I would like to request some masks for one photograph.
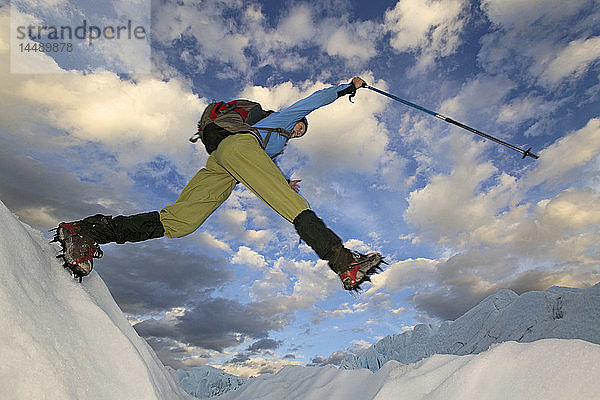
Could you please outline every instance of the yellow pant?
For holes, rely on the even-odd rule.
[[[205,165],[188,183],[175,203],[163,208],[160,213],[160,218],[165,230],[165,235],[170,238],[182,237],[195,231],[229,196],[238,181],[243,184],[275,211],[291,223],[303,211],[309,209],[307,201],[290,188],[286,180],[279,169],[259,145],[257,140],[252,134],[238,134],[227,137],[209,157]]]

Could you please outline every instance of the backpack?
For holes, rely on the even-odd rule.
[[[208,153],[211,154],[222,140],[231,135],[244,132],[251,133],[257,137],[263,148],[266,146],[266,139],[264,142],[256,128],[251,127],[274,111],[263,111],[261,104],[249,100],[239,99],[228,102],[221,101],[209,104],[205,109],[200,119],[197,124],[197,132],[189,139],[193,144],[200,139],[205,146]]]

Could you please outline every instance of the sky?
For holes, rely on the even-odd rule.
[[[119,1],[14,0],[11,5],[0,1],[0,200],[24,222],[41,231],[94,214],[125,215],[159,209],[174,202],[187,181],[203,166],[208,156],[202,146],[188,141],[205,106],[212,101],[246,98],[258,101],[267,109],[281,109],[317,90],[359,76],[372,85],[540,155],[536,161],[366,89],[359,90],[352,104],[345,97],[308,115],[309,131],[303,138],[291,140],[277,164],[288,177],[302,180],[300,193],[323,220],[356,252],[380,251],[389,265],[356,297],[343,290],[339,279],[298,237],[293,227],[240,185],[198,231],[181,239],[159,239],[133,244],[101,246],[106,254],[94,266],[139,334],[147,340],[165,364],[179,369],[209,364],[243,377],[276,371],[286,364],[332,365],[388,335],[411,329],[414,325],[455,319],[487,296],[505,287],[520,293],[560,285],[584,288],[600,282],[600,7],[597,0],[463,1],[459,0],[335,1]],[[124,24],[145,28],[141,38],[71,40],[72,51],[22,51],[18,27],[79,26],[84,22],[102,27]],[[46,32],[37,41],[59,43]]]

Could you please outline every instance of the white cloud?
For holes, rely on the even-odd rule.
[[[22,5],[28,8],[42,8],[48,11],[56,10],[60,10],[69,5],[67,0],[49,0],[45,1],[33,0],[18,0],[12,3],[15,5]]]
[[[136,164],[150,162],[153,158],[163,156],[169,158],[177,167],[181,173],[190,174],[196,171],[203,157],[203,149],[192,147],[186,139],[193,133],[197,119],[206,103],[193,94],[190,87],[179,79],[163,80],[144,75],[129,81],[109,72],[89,74],[61,70],[60,74],[29,75],[23,74],[8,74],[9,47],[0,46],[2,84],[0,88],[0,104],[4,110],[11,110],[3,115],[2,124],[12,133],[32,142],[32,146],[45,146],[44,151],[48,151],[50,147],[64,151],[70,147],[92,142],[102,145],[101,149],[114,155],[121,166],[130,171]],[[0,42],[8,44],[9,39],[0,34]],[[8,15],[1,15],[0,19],[8,23]],[[194,163],[189,162],[190,158],[195,159]]]
[[[215,221],[217,221],[220,226],[224,241],[235,240],[245,244],[250,244],[258,250],[264,250],[269,244],[277,239],[274,229],[253,229],[264,225],[265,217],[271,221],[276,217],[275,212],[270,209],[250,191],[241,185],[238,185],[224,204],[218,210]],[[268,226],[272,228],[272,221]]]
[[[254,251],[248,247],[244,246],[240,246],[237,253],[231,258],[231,262],[237,264],[243,264],[251,267],[258,270],[261,270],[265,268],[267,264],[265,258],[261,255]]]
[[[494,251],[505,249],[505,255],[501,251],[493,258],[506,259],[504,263],[513,263],[507,271],[513,271],[519,269],[518,259],[529,260],[535,265],[560,269],[560,266],[570,265],[581,267],[581,273],[588,272],[584,267],[598,264],[597,245],[600,235],[596,228],[600,221],[600,194],[590,189],[568,189],[551,198],[541,200],[534,205],[516,206],[495,216],[491,222],[478,227],[469,233],[469,249],[466,254],[478,248],[484,248]],[[506,271],[498,276],[507,279]],[[500,269],[500,264],[494,267],[487,265],[491,269]],[[474,257],[470,260],[485,263],[485,260],[478,261]],[[515,261],[509,261],[512,256],[516,257]]]
[[[336,318],[343,318],[351,315],[365,313],[368,309],[368,303],[357,303],[351,304],[346,302],[338,305],[336,309],[331,310],[327,310],[319,308],[312,314],[311,321],[316,324],[329,319]]]
[[[67,72],[60,68],[54,59],[43,52],[32,51],[26,52],[20,50],[19,44],[26,45],[29,41],[16,39],[17,27],[38,26],[43,25],[43,21],[38,18],[20,11],[16,4],[13,4],[9,7],[5,7],[4,12],[0,14],[1,27],[5,27],[0,34],[0,54],[10,54],[6,61],[6,65],[10,65],[10,72],[13,74],[31,74],[38,73],[61,74]],[[15,36],[11,38],[7,33],[10,33]],[[39,3],[36,7],[40,6]]]
[[[269,242],[270,242],[276,239],[272,231],[267,229],[263,230],[246,229],[243,235],[242,240],[246,243],[252,243],[260,250],[264,249]]]
[[[376,27],[373,23],[367,22],[355,22],[351,24],[343,24],[336,29],[323,35],[326,38],[323,44],[324,48],[329,55],[344,57],[352,63],[356,65],[367,61],[376,55],[375,42],[377,36]]]
[[[538,82],[547,87],[553,87],[567,80],[579,79],[599,56],[597,37],[589,37],[598,17],[598,9],[588,0],[577,0],[566,2],[559,0],[536,0],[524,2],[516,0],[486,0],[481,3],[481,8],[486,14],[496,30],[484,36],[481,41],[483,45],[478,57],[480,64],[490,73],[504,72],[518,75],[519,79]]]
[[[197,237],[198,237],[199,242],[209,247],[219,249],[228,253],[232,253],[233,251],[229,245],[225,242],[216,238],[208,232],[199,232]]]
[[[311,7],[307,4],[300,4],[289,9],[289,14],[280,20],[274,32],[276,32],[279,38],[291,47],[313,39],[316,34],[316,27],[314,23]]]
[[[245,210],[233,208],[227,208],[219,213],[219,218],[224,226],[230,226],[231,228],[226,230],[239,229],[245,223],[247,216]]]
[[[387,266],[384,271],[372,277],[372,286],[368,289],[367,294],[373,294],[383,289],[394,292],[422,285],[423,282],[427,282],[433,279],[437,268],[441,261],[422,258],[417,259],[410,259],[393,263]]]
[[[468,4],[461,0],[430,0],[425,2],[417,0],[399,0],[393,9],[387,10],[385,16],[385,29],[393,33],[389,44],[398,52],[409,52],[417,54],[418,62],[416,67],[417,71],[423,70],[429,67],[439,58],[448,56],[456,52],[461,43],[461,36],[466,20],[464,12]]]
[[[411,192],[408,199],[409,204],[404,215],[406,221],[416,228],[420,235],[424,235],[435,241],[443,243],[451,243],[455,246],[464,246],[470,232],[480,226],[489,223],[498,210],[505,207],[514,191],[514,179],[506,174],[502,174],[496,177],[496,185],[489,189],[482,191],[482,184],[492,178],[498,171],[490,162],[481,164],[461,165],[455,167],[449,175],[441,174],[433,176],[425,187]]]
[[[248,25],[254,27],[251,31],[252,43],[257,53],[261,55],[263,64],[275,64],[286,69],[294,69],[294,63],[301,63],[311,61],[294,55],[296,49],[316,46],[329,55],[342,57],[355,66],[361,65],[376,55],[375,43],[381,34],[380,26],[370,21],[350,21],[346,15],[334,17],[318,18],[314,8],[301,4],[291,8],[288,14],[284,16],[274,28],[270,28],[265,22],[261,11],[254,9],[250,12],[246,12]]]
[[[115,145],[129,142],[146,141],[153,143],[161,142],[176,122],[176,115],[165,112],[169,104],[178,103],[179,109],[197,112],[204,108],[199,99],[189,92],[178,82],[164,82],[152,79],[135,82],[121,80],[114,73],[88,75],[71,74],[68,78],[58,79],[54,78],[29,80],[24,82],[19,93],[31,102],[47,108],[51,116],[51,122],[58,127],[71,132],[81,138],[94,141],[101,141]]]
[[[599,255],[600,193],[594,188],[592,175],[597,176],[600,154],[600,119],[591,119],[584,127],[567,135],[539,153],[541,158],[519,178],[498,172],[492,163],[478,163],[475,158],[465,157],[447,174],[434,174],[424,188],[413,191],[409,196],[405,218],[416,230],[406,239],[427,238],[440,244],[440,251],[449,257],[436,260],[410,260],[393,263],[382,273],[373,277],[372,293],[379,289],[398,290],[413,287],[417,289],[413,300],[418,307],[434,315],[449,318],[458,314],[484,297],[503,287],[510,287],[519,290],[545,289],[554,284],[582,287],[588,286],[600,280]],[[550,186],[555,192],[535,201],[531,197],[538,185]],[[459,298],[462,306],[452,306]]]
[[[117,75],[109,73],[84,75],[76,73],[70,73],[65,75],[25,77],[17,84],[17,89],[10,95],[26,101],[32,109],[44,109],[43,117],[46,123],[64,131],[74,138],[85,141],[100,142],[119,155],[120,161],[124,166],[130,166],[136,163],[147,161],[158,155],[169,155],[175,160],[181,160],[181,154],[189,154],[193,151],[182,132],[193,132],[195,122],[205,105],[187,87],[177,80],[166,82],[151,78],[141,78],[136,82],[121,80]]]
[[[593,192],[592,190],[578,190],[571,189],[562,192],[556,197],[551,200],[542,201],[538,204],[539,212],[540,225],[545,225],[548,229],[549,234],[554,235],[565,230],[580,231],[586,229],[592,229],[600,224],[600,193]],[[551,231],[550,227],[555,227]]]
[[[305,154],[309,155],[311,168],[317,171],[324,171],[343,168],[351,169],[357,172],[374,172],[385,152],[388,141],[387,130],[374,115],[383,111],[385,101],[379,96],[374,96],[363,91],[357,93],[355,100],[358,104],[350,104],[345,97],[316,111],[309,116],[311,126],[309,132],[302,140],[297,142],[297,147]],[[366,75],[364,79],[369,79]]]
[[[252,357],[247,360],[242,362],[230,363],[214,366],[226,372],[243,378],[247,378],[264,374],[274,374],[284,367],[290,365],[299,365],[303,363],[300,361],[283,360],[275,358]]]
[[[480,114],[496,115],[497,110],[505,101],[510,92],[516,88],[516,84],[504,76],[494,76],[480,75],[464,84],[459,94],[452,98],[445,100],[440,107],[440,112],[450,117],[463,119],[468,116]]]
[[[318,34],[318,29],[315,23],[312,8],[306,5],[300,4],[288,9],[275,26],[271,27],[268,22],[260,7],[256,5],[250,5],[242,12],[242,27],[247,33],[253,50],[261,60],[261,65],[271,64],[276,65],[287,62],[298,62],[303,61],[290,56],[294,48],[309,45]]]
[[[523,185],[527,188],[541,184],[554,185],[575,178],[582,179],[582,169],[589,163],[600,155],[600,118],[593,118],[582,128],[566,135],[539,153],[540,157],[533,171],[527,175],[523,181]]]
[[[83,41],[73,40],[66,34],[64,44],[68,42],[70,47],[61,48],[60,52],[50,53],[61,61],[61,65],[67,65],[66,69],[75,69],[89,71],[109,71],[117,73],[151,73],[150,22],[150,0],[125,1],[121,0],[112,0],[99,9],[93,1],[78,2],[76,7],[72,2],[54,0],[45,2],[20,0],[11,3],[11,27],[14,32],[17,26],[28,27],[32,25],[44,28],[62,26],[81,27],[84,21],[98,29],[98,38]],[[64,73],[53,58],[41,52],[29,52],[17,51],[17,42],[24,44],[31,43],[26,37],[23,41],[15,36],[12,39],[15,45],[11,50],[11,64],[13,73],[48,73],[55,74]],[[129,21],[135,29],[142,28],[133,38],[120,35],[113,35],[112,40],[108,40],[99,35],[99,28],[122,26]],[[37,32],[44,37],[45,29]]]
[[[400,307],[396,309],[391,309],[390,312],[392,315],[397,316],[407,313],[409,311],[408,308],[404,307]],[[404,333],[405,329],[407,327],[403,327],[403,331]]]
[[[48,207],[43,207],[41,208],[22,208],[12,211],[17,213],[23,219],[27,221],[31,221],[35,224],[42,226],[56,226],[56,220],[52,213],[54,210]]]
[[[353,353],[357,354],[370,347],[373,344],[363,340],[353,340],[351,344],[348,349],[350,351]]]
[[[228,21],[223,18],[224,12],[229,9],[241,11],[244,5],[240,2],[212,2],[208,3],[197,1],[192,1],[184,3],[161,3],[159,9],[154,10],[154,15],[159,16],[153,21],[152,30],[153,39],[168,46],[172,41],[185,37],[193,37],[197,42],[203,58],[213,59],[219,62],[232,64],[238,71],[246,71],[248,67],[248,60],[244,54],[244,50],[248,47],[250,40],[249,36],[237,28],[233,20]]]
[[[366,244],[362,241],[357,239],[349,239],[351,240],[347,240],[344,244],[345,247],[351,250],[359,252],[364,254],[369,252],[373,250]]]
[[[516,98],[501,106],[498,112],[497,120],[500,122],[508,122],[514,124],[516,124],[533,119],[539,120],[550,114],[558,108],[560,104],[559,102],[547,101],[541,96],[526,95],[525,97]]]
[[[222,73],[232,75],[252,73],[252,66],[269,66],[286,71],[300,70],[308,62],[315,63],[299,53],[310,48],[319,48],[323,54],[343,57],[345,62],[355,66],[362,65],[376,54],[376,41],[381,35],[380,25],[369,21],[351,21],[346,14],[328,17],[320,15],[317,8],[304,4],[291,5],[274,24],[265,15],[260,4],[247,4],[237,1],[226,2],[222,1],[209,3],[195,1],[182,4],[163,4],[156,14],[160,16],[153,24],[153,37],[165,45],[182,38],[196,39],[198,55],[192,56],[188,53],[182,53],[182,60],[188,63],[190,68],[205,68],[207,59],[227,64],[231,69]],[[239,17],[230,17],[231,14],[239,14]]]
[[[301,98],[305,95],[306,90],[295,86],[292,82],[286,81],[272,87],[252,86],[248,86],[240,93],[240,97],[254,99],[262,105],[266,109],[278,110],[290,105],[297,100]]]
[[[484,10],[492,22],[505,28],[523,28],[541,20],[551,23],[556,22],[576,14],[589,4],[589,1],[583,0],[574,0],[566,2],[562,0],[530,0],[526,2],[519,0],[482,0],[480,8]]]
[[[565,47],[557,53],[555,58],[548,62],[542,75],[542,80],[554,85],[566,78],[577,78],[584,74],[591,64],[600,58],[600,35],[586,39],[580,39],[572,41]]]
[[[544,258],[544,254],[548,255],[549,246],[554,246],[576,232],[586,237],[589,226],[578,226],[578,221],[587,220],[593,222],[598,209],[593,205],[598,196],[580,179],[586,175],[582,173],[592,160],[600,156],[600,119],[591,119],[585,127],[566,136],[541,152],[538,164],[519,179],[498,171],[491,163],[480,163],[466,158],[448,174],[435,174],[427,185],[410,193],[404,218],[417,230],[412,237],[425,237],[453,248],[469,248],[480,245],[493,246],[511,245],[514,249]],[[536,207],[522,202],[524,195],[539,184],[548,185],[554,188],[572,188],[567,191],[540,201]],[[557,219],[562,212],[566,217],[562,219]],[[575,202],[565,201],[566,197]],[[582,213],[587,209],[591,214]]]
[[[311,309],[315,304],[331,295],[337,289],[342,291],[342,286],[336,274],[331,271],[326,261],[320,260],[316,262],[291,260],[281,257],[266,270],[263,277],[255,281],[250,288],[250,297],[255,300],[254,306],[260,309],[262,313],[266,312],[273,315],[291,315],[297,311]]]
[[[338,276],[330,269],[326,261],[320,260],[315,263],[308,261],[291,261],[287,263],[285,267],[287,271],[296,278],[291,296],[297,296],[310,304],[314,304],[318,301],[327,297],[338,287],[341,291],[342,286]]]
[[[292,282],[291,278],[287,272],[283,270],[284,262],[280,259],[264,270],[262,277],[253,282],[250,288],[249,293],[250,298],[257,301],[267,301],[275,296],[279,296],[287,299],[288,297],[282,293],[287,292],[289,286]],[[283,301],[281,304],[282,309],[278,311],[282,311],[286,306],[287,301]],[[287,310],[286,308],[285,312],[293,312],[293,310]]]

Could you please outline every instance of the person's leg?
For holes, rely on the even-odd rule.
[[[321,259],[328,260],[331,268],[337,273],[345,272],[353,260],[352,253],[344,247],[341,239],[323,223],[310,208],[306,200],[291,188],[279,169],[259,145],[254,137],[249,134],[238,134],[222,141],[218,148],[214,153],[216,161],[274,210],[294,225],[299,235],[317,254]]]
[[[236,179],[249,189],[259,198],[289,222],[293,222],[294,218],[303,211],[309,209],[308,202],[291,188],[281,172],[271,159],[259,145],[257,140],[252,134],[239,134],[230,136],[222,141],[216,151],[212,153],[216,161]]]
[[[301,238],[323,259],[328,260],[328,266],[342,279],[343,287],[347,290],[360,290],[360,284],[365,281],[369,281],[371,276],[380,270],[379,266],[382,261],[381,255],[375,252],[364,255],[356,252],[352,252],[344,246],[341,240],[334,232],[327,228],[323,221],[311,210],[305,210],[298,215],[294,220],[294,225]]]
[[[79,221],[61,223],[58,227],[55,240],[60,242],[64,250],[63,259],[76,277],[86,276],[93,268],[93,258],[99,258],[102,254],[99,245],[114,242],[118,243],[137,242],[160,237],[165,235],[171,238],[184,236],[196,230],[204,221],[230,194],[237,182],[228,172],[215,162],[214,158],[209,157],[206,167],[199,171],[189,182],[180,195],[176,203],[163,209],[160,213],[156,211],[126,216],[119,216],[115,217],[99,214],[85,218]]]
[[[358,290],[362,282],[369,280],[370,275],[376,273],[382,260],[380,253],[370,253],[366,255],[355,253],[344,247],[341,239],[331,230],[324,223],[309,207],[308,203],[290,187],[279,169],[258,144],[257,140],[251,134],[238,134],[227,138],[221,142],[217,150],[213,153],[217,162],[239,181],[241,182],[274,210],[286,219],[293,223],[299,235],[317,254],[321,258],[328,261],[330,268],[339,275],[345,289],[350,290]]]
[[[99,214],[85,218],[79,221],[60,223],[56,230],[56,235],[54,240],[60,242],[64,253],[62,255],[66,265],[76,277],[80,278],[89,274],[93,267],[93,258],[101,258],[103,253],[99,245],[112,242],[122,243],[129,242],[137,242],[164,236],[164,230],[157,211],[127,216],[119,216],[115,217]]]
[[[205,167],[198,172],[187,184],[174,204],[164,207],[160,213],[160,219],[164,227],[166,236],[170,238],[182,237],[193,232],[229,197],[237,182],[235,178],[224,168],[216,162],[215,158],[212,154],[208,159]]]
[[[164,230],[157,211],[153,211],[134,215],[111,217],[113,216],[98,214],[93,216],[87,217],[80,221],[71,224],[78,227],[83,233],[89,236],[98,244],[104,244],[114,242],[121,244],[128,242],[139,242],[164,236]]]
[[[310,246],[321,259],[328,260],[330,268],[338,274],[345,272],[353,260],[352,252],[344,247],[341,238],[325,225],[325,223],[311,210],[304,210],[293,221],[294,227],[301,238],[306,244]]]

